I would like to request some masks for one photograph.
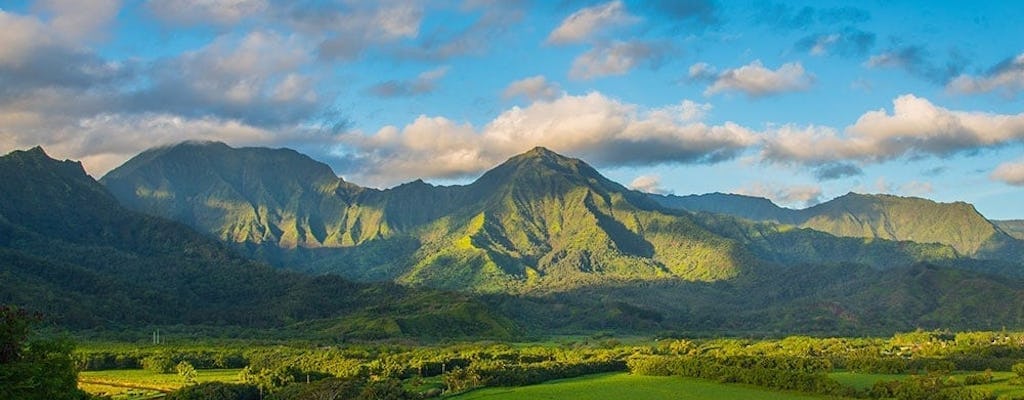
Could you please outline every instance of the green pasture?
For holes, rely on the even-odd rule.
[[[489,388],[477,390],[449,398],[453,400],[595,400],[618,399],[653,400],[738,400],[757,399],[761,400],[820,399],[824,397],[785,392],[772,391],[744,385],[722,384],[689,378],[641,376],[624,373],[610,373],[554,381],[536,385],[508,388]]]

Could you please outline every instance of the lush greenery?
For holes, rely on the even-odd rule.
[[[181,387],[180,392],[251,393],[252,388],[278,399],[336,397],[349,398],[419,398],[462,393],[490,387],[522,387],[555,380],[613,372],[630,372],[632,376],[673,377],[691,382],[697,378],[705,389],[739,393],[754,390],[838,397],[918,399],[967,399],[1024,398],[1024,332],[967,332],[917,331],[884,338],[816,338],[800,336],[774,340],[726,339],[699,339],[623,340],[602,336],[535,343],[504,343],[482,342],[430,346],[393,343],[330,345],[297,342],[272,345],[238,341],[189,346],[88,344],[77,351],[74,359],[79,368],[104,370],[82,373],[82,379],[162,390]],[[195,365],[196,386],[179,373],[153,365]],[[211,379],[235,386],[212,385]],[[637,382],[669,382],[638,378]],[[230,370],[213,370],[227,366],[242,368]]]
[[[751,399],[774,400],[797,400],[818,398],[817,396],[778,392],[744,386],[721,384],[702,380],[683,378],[634,375],[623,373],[590,376],[552,382],[546,384],[512,388],[488,388],[453,397],[454,400],[473,400],[477,399],[500,400],[544,399],[585,400],[624,399],[651,400],[742,400]]]
[[[317,323],[326,336],[370,339],[383,336],[456,337],[508,337],[518,331],[515,325],[466,295],[412,289],[392,284],[356,284],[335,276],[314,277],[282,271],[245,259],[213,239],[199,234],[180,224],[126,210],[76,162],[52,160],[39,148],[0,156],[0,303],[17,304],[43,313],[48,320],[74,330],[101,327],[114,331],[131,330],[150,325],[193,325],[274,328],[291,325]],[[297,329],[315,330],[308,325]]]
[[[0,305],[0,398],[5,399],[36,400],[62,400],[85,399],[89,396],[76,387],[77,373],[71,358],[72,344],[67,340],[40,337],[34,334],[33,326],[40,321],[40,317],[17,307]]]

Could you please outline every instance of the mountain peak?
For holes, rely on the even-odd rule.
[[[551,156],[560,157],[565,157],[545,147],[541,146],[536,146],[530,150],[521,154],[522,156],[531,157],[553,157]]]

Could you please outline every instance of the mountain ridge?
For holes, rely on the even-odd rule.
[[[778,207],[766,199],[740,195],[724,194],[680,196],[649,194],[650,197],[664,206],[681,210],[728,214],[755,221],[770,222],[812,229],[843,237],[873,238],[924,243],[937,243],[951,246],[961,255],[986,259],[1017,261],[1024,252],[1024,243],[1008,234],[994,222],[988,220],[970,204],[963,202],[941,203],[918,197],[905,197],[886,194],[862,194],[851,192],[831,200],[800,210]]]
[[[821,232],[715,214],[675,211],[628,200],[642,195],[592,175],[559,173],[567,165],[583,168],[582,160],[556,159],[554,168],[505,169],[516,180],[492,186],[501,190],[470,193],[466,187],[438,188],[414,181],[399,192],[420,194],[392,203],[386,190],[357,191],[349,197],[395,210],[418,205],[427,196],[450,197],[465,215],[445,215],[428,223],[393,229],[388,237],[342,248],[283,248],[277,243],[227,243],[236,249],[273,250],[302,262],[303,252],[349,252],[305,259],[310,276],[277,271],[243,258],[208,236],[198,234],[183,224],[126,210],[78,165],[47,161],[48,168],[38,171],[11,165],[16,157],[0,157],[0,187],[0,217],[0,301],[38,308],[71,327],[142,326],[153,324],[202,324],[277,327],[293,323],[322,330],[322,335],[374,338],[408,335],[507,337],[525,326],[535,333],[573,333],[613,330],[648,333],[682,329],[694,332],[880,334],[915,328],[989,328],[1024,325],[1024,310],[1015,306],[1024,296],[1024,280],[1011,276],[972,272],[949,246],[835,237]],[[47,227],[43,218],[50,210],[71,209],[81,235]],[[334,268],[362,269],[373,280],[403,283],[359,284],[325,274]],[[446,283],[463,291],[492,293],[483,296],[408,288],[412,286],[442,286]],[[712,269],[710,261],[735,263],[735,269]],[[704,267],[697,272],[721,276],[685,275],[688,267]],[[50,196],[47,187],[60,188],[65,197]],[[544,193],[547,203],[530,200]],[[672,258],[692,262],[673,265]],[[381,222],[391,217],[380,210]],[[525,266],[537,270],[533,279]],[[452,205],[426,204],[446,209]]]
[[[173,154],[139,155],[100,179],[128,206],[152,201],[163,206],[138,209],[180,221],[243,248],[249,255],[278,265],[314,273],[332,273],[363,281],[388,280],[408,285],[488,292],[512,292],[561,290],[613,281],[674,279],[709,281],[732,279],[780,263],[815,263],[856,262],[883,269],[920,261],[956,264],[962,253],[947,248],[958,243],[923,244],[905,243],[906,237],[884,237],[868,242],[785,228],[802,210],[783,209],[764,199],[718,194],[702,195],[724,210],[758,204],[747,208],[766,217],[777,209],[785,216],[754,224],[738,222],[721,215],[694,215],[664,202],[688,198],[676,196],[657,196],[634,191],[609,179],[583,161],[537,147],[504,161],[467,185],[436,186],[417,180],[387,189],[366,189],[339,179],[326,165],[290,152],[281,160],[308,166],[298,169],[326,171],[318,175],[329,190],[321,190],[284,172],[290,168],[274,168],[275,178],[262,178],[251,185],[229,185],[229,189],[211,190],[209,185],[197,195],[145,198],[163,187],[189,186],[188,181],[204,171],[186,171],[173,176],[162,172],[169,165],[196,165],[175,160]],[[217,164],[201,167],[228,176],[245,161],[266,157],[266,149],[232,147],[222,144],[185,143],[176,147],[198,153],[215,152]],[[274,193],[275,186],[298,187],[309,196],[284,206],[247,189],[256,188]],[[217,214],[215,205],[240,202],[242,198],[250,204],[242,225],[228,213]],[[196,222],[161,210],[196,209],[208,218]],[[156,183],[146,176],[172,177]],[[242,164],[243,171],[259,169]],[[269,199],[288,197],[281,193]]]

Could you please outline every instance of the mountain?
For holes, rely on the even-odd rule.
[[[671,195],[649,194],[649,198],[665,207],[690,211],[732,215],[738,217],[755,221],[773,222],[792,225],[799,225],[800,211],[781,207],[767,199],[758,197],[735,194],[716,193],[681,196]]]
[[[177,220],[236,246],[249,256],[295,270],[317,274],[334,274],[361,281],[391,281],[411,286],[423,286],[471,292],[506,293],[548,292],[642,280],[720,281],[756,274],[779,265],[857,263],[883,270],[924,261],[949,265],[962,262],[961,256],[950,243],[916,243],[899,236],[867,241],[788,227],[803,211],[783,209],[764,199],[717,194],[694,197],[650,196],[628,189],[608,179],[584,162],[539,147],[511,158],[466,186],[433,186],[419,180],[385,190],[366,189],[339,179],[329,167],[288,149],[232,148],[221,143],[187,143],[146,151],[100,179],[123,204],[142,212]],[[667,201],[715,205],[714,211],[740,210],[771,222],[755,223],[720,214],[694,214],[672,209]]]
[[[138,197],[134,205],[159,204],[151,210],[191,210],[177,215],[205,215],[220,218],[214,221],[182,220],[192,226],[234,227],[229,216],[254,214],[213,213],[224,198],[244,200],[256,215],[246,229],[270,235],[222,235],[218,229],[197,233],[185,225],[128,210],[74,162],[51,160],[40,148],[0,157],[0,303],[13,303],[44,311],[60,324],[77,329],[142,329],[154,325],[260,328],[328,337],[459,336],[507,337],[516,334],[568,334],[611,330],[646,334],[669,331],[771,335],[798,333],[841,334],[885,334],[913,328],[990,329],[1024,326],[1024,280],[975,266],[948,245],[833,236],[816,230],[710,213],[673,210],[607,179],[581,161],[538,148],[508,160],[469,185],[441,187],[417,181],[386,190],[360,188],[323,172],[307,174],[318,179],[292,179],[287,175],[295,171],[330,171],[289,150],[235,149],[214,143],[188,143],[143,153],[150,158],[103,180],[107,185],[134,181],[138,190],[117,190]],[[257,168],[268,155],[299,164],[263,169],[260,176],[230,170],[220,161],[235,158],[231,168]],[[312,227],[322,223],[325,231],[289,243],[282,227]],[[288,273],[242,257],[235,250],[260,259],[275,259],[284,266],[316,274]],[[304,204],[345,204],[341,214],[306,210]],[[202,161],[171,162],[192,152],[208,151],[204,167],[189,169]],[[287,212],[305,216],[300,224],[280,224]],[[275,182],[289,182],[304,191],[302,195],[278,187]],[[153,200],[140,197],[161,186],[168,189]],[[335,275],[353,276],[377,283],[353,283]],[[201,179],[220,188],[214,191],[191,181]],[[455,288],[456,293],[415,286]],[[331,237],[360,238],[332,242]]]
[[[313,277],[284,271],[247,260],[220,243],[181,224],[124,209],[106,188],[87,175],[79,162],[53,160],[39,147],[0,156],[0,303],[12,303],[40,311],[56,322],[68,328],[114,328],[118,326],[174,325],[178,324],[270,328],[311,320],[339,321],[335,333],[354,336],[407,335],[479,335],[506,336],[517,330],[511,322],[464,295],[411,289],[389,284],[356,284],[334,276]],[[379,326],[394,326],[394,330],[381,332]],[[428,328],[424,328],[423,319],[432,319]]]
[[[685,210],[727,214],[756,221],[772,222],[812,229],[843,237],[855,237],[942,244],[950,246],[962,255],[975,258],[1004,260],[1018,262],[1024,254],[1024,243],[1012,237],[994,223],[983,216],[971,205],[963,202],[939,203],[926,199],[885,195],[870,195],[851,193],[803,210],[795,210],[779,207],[767,200],[754,197],[717,193],[709,195],[683,196],[649,195],[653,200],[664,206]]]
[[[1024,220],[999,220],[997,221],[992,221],[995,225],[1001,229],[1009,235],[1015,238],[1020,240],[1024,240]]]
[[[386,190],[365,189],[339,180],[328,167],[288,150],[249,148],[234,149],[219,143],[185,143],[142,153],[100,180],[127,206],[146,213],[174,219],[249,250],[251,255],[309,272],[328,272],[362,280],[392,280],[403,283],[453,289],[495,292],[517,291],[535,287],[569,287],[607,279],[652,279],[674,277],[693,280],[717,280],[737,275],[748,256],[732,242],[706,231],[685,216],[661,213],[659,205],[605,178],[580,160],[570,159],[541,148],[516,156],[466,186],[438,187],[417,181]]]

